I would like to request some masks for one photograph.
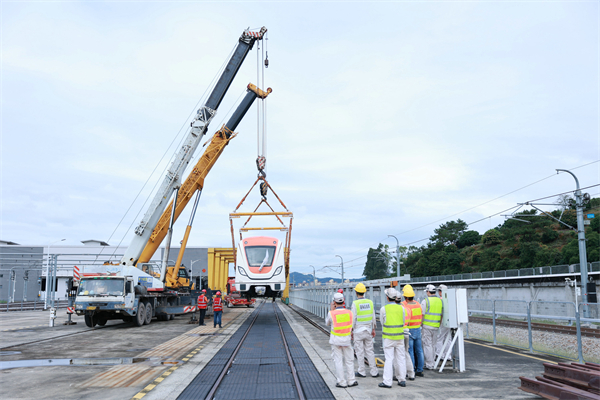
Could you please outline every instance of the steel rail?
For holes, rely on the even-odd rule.
[[[298,394],[300,400],[305,400],[305,398],[298,376],[285,336],[282,327],[277,311],[277,305],[272,302],[274,311],[278,324],[281,335],[288,359],[289,366],[290,366],[294,381]]]
[[[537,323],[531,322],[532,330],[545,331],[555,333],[571,334],[575,335],[577,327],[573,326],[565,326],[542,323]],[[525,321],[523,321],[496,319],[495,321],[497,325],[520,328],[527,329],[529,324]],[[581,327],[581,335],[587,337],[600,338],[600,329]],[[469,321],[475,323],[492,324],[492,318],[473,317],[469,317]]]
[[[205,398],[205,400],[212,400],[225,376],[229,370],[235,358],[242,346],[247,336],[252,328],[258,317],[265,303],[264,301],[257,310],[256,308],[256,314],[253,319],[243,336],[240,340],[233,353],[228,360],[219,376],[213,385],[211,389]]]

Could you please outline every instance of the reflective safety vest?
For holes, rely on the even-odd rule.
[[[356,316],[356,325],[368,325],[372,324],[373,315],[374,309],[373,302],[368,299],[359,299],[352,302],[355,306],[357,315]]]
[[[205,295],[201,295],[198,297],[198,301],[197,304],[199,309],[206,309],[207,307],[207,298]]]
[[[404,333],[403,335],[405,321],[404,318],[404,310],[401,305],[392,303],[385,306],[385,322],[383,325],[383,333],[382,337],[393,340],[404,340]]]
[[[422,310],[420,305],[418,302],[414,301],[409,302],[405,300],[402,304],[403,304],[405,308],[410,309],[411,315],[410,319],[408,321],[407,325],[409,329],[415,329],[421,327],[422,317]]]
[[[442,300],[438,297],[426,297],[426,308],[423,321],[423,325],[432,326],[430,327],[439,328],[442,316],[442,311],[443,305]]]
[[[222,299],[218,297],[215,297],[213,301],[213,311],[222,311]]]
[[[337,336],[350,336],[352,329],[352,311],[345,309],[336,309],[330,312],[332,323],[332,327],[331,334]]]

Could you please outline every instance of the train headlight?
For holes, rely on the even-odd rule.
[[[241,275],[248,277],[248,276],[244,268],[240,266],[238,266],[238,271],[239,271]]]
[[[279,275],[282,271],[283,270],[283,266],[279,266],[279,268],[278,266],[273,275],[274,276]]]

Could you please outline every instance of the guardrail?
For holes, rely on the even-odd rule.
[[[5,312],[28,311],[33,311],[44,310],[44,301],[34,300],[36,301],[30,301],[12,302],[0,305],[0,312]],[[68,300],[59,300],[55,302],[55,309],[66,308],[68,305]],[[49,308],[50,306],[46,307]]]

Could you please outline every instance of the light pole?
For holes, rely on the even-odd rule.
[[[310,265],[309,266],[313,268],[313,286],[317,285],[316,284],[316,274],[314,266]]]
[[[48,292],[49,277],[50,271],[49,272],[50,265],[50,246],[59,242],[65,241],[67,239],[61,239],[56,241],[55,241],[47,245],[47,250],[48,254],[47,258],[46,275],[46,284],[45,293],[44,310],[47,310]]]
[[[397,244],[396,251],[397,270],[397,275],[398,281],[400,278],[400,267],[399,248],[399,242],[397,238],[393,235],[388,235],[388,237],[392,237],[395,239],[396,239]]]
[[[586,253],[585,230],[583,219],[583,197],[580,188],[578,179],[573,173],[568,170],[562,169],[556,169],[557,173],[562,172],[567,172],[576,180],[576,189],[575,193],[576,201],[577,223],[578,237],[579,248],[580,270],[582,285],[582,300],[584,317],[589,317],[587,302],[588,302],[587,289],[588,278],[587,271],[587,257]]]
[[[343,258],[341,256],[337,255],[336,256],[337,258],[338,256],[341,260],[342,280],[342,286],[344,283],[344,271]]]

